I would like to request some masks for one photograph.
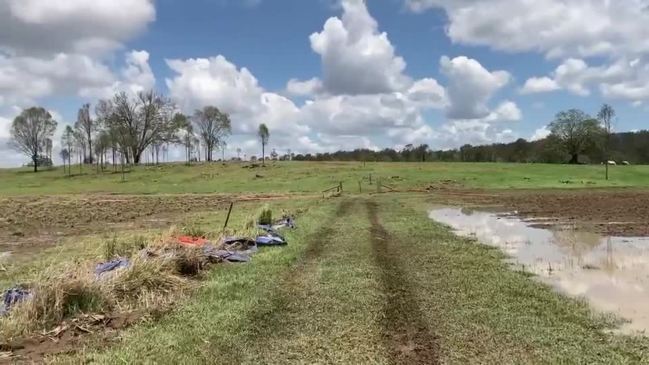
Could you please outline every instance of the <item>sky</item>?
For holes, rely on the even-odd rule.
[[[549,133],[547,126],[558,111],[577,107],[595,116],[602,103],[609,103],[618,111],[614,127],[619,131],[646,129],[649,108],[649,0],[191,0],[0,0],[0,167],[21,166],[29,159],[8,147],[11,121],[25,108],[36,105],[45,107],[59,123],[54,143],[57,156],[62,128],[75,122],[81,104],[97,102],[122,91],[132,94],[152,88],[172,98],[180,110],[187,114],[210,104],[231,115],[233,129],[225,155],[232,158],[240,147],[247,156],[261,154],[255,131],[260,123],[267,123],[271,134],[269,148],[278,152],[311,153],[360,148],[401,148],[408,144],[427,144],[433,149],[455,148],[465,144],[479,144],[543,138]],[[172,159],[184,156],[179,148],[170,152]]]

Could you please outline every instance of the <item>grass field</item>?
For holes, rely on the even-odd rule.
[[[442,226],[428,221],[420,196],[385,197],[379,198],[344,198],[332,200],[311,209],[300,219],[300,228],[288,235],[293,244],[285,248],[265,251],[255,258],[254,264],[234,267],[223,266],[211,272],[206,283],[191,301],[159,322],[129,329],[114,347],[97,351],[93,349],[71,357],[55,358],[57,363],[90,361],[100,363],[236,363],[251,364],[320,363],[430,364],[439,363],[571,363],[608,364],[639,363],[646,359],[649,343],[644,339],[606,334],[613,324],[611,319],[594,315],[585,303],[568,299],[533,281],[525,274],[509,270],[498,251],[453,236]]]
[[[135,167],[125,174],[123,183],[121,173],[109,169],[99,175],[93,167],[84,167],[80,175],[78,167],[72,166],[73,177],[66,176],[61,168],[34,173],[27,169],[0,169],[0,196],[96,193],[143,194],[232,193],[250,192],[261,193],[279,192],[286,193],[311,193],[321,191],[342,181],[349,190],[358,190],[358,181],[372,175],[374,179],[381,178],[385,184],[402,189],[423,188],[430,184],[442,182],[454,187],[500,189],[523,188],[645,187],[649,187],[649,166],[617,166],[611,168],[611,180],[605,181],[603,167],[594,165],[509,164],[503,163],[416,163],[296,162],[273,162],[264,167],[250,169],[244,168],[245,164],[203,164],[192,166],[177,164]]]
[[[0,236],[0,252],[9,248],[18,253],[9,261],[0,261],[0,289],[38,278],[42,271],[104,260],[106,241],[151,241],[168,231],[170,226],[214,233],[219,232],[225,220],[225,199],[237,200],[230,225],[241,226],[263,204],[269,204],[277,216],[282,211],[297,213],[298,228],[287,232],[289,246],[262,250],[248,265],[217,265],[198,280],[189,294],[178,298],[172,310],[106,337],[94,333],[70,353],[47,355],[48,363],[158,363],[281,364],[290,363],[453,364],[476,363],[533,364],[626,364],[645,363],[649,355],[649,338],[612,334],[620,319],[590,310],[587,302],[562,296],[523,272],[512,270],[500,251],[454,235],[449,229],[428,219],[427,211],[445,190],[492,190],[615,187],[649,188],[649,166],[620,166],[613,169],[611,181],[605,182],[601,166],[434,163],[322,163],[284,162],[251,169],[238,164],[185,166],[180,164],[133,168],[122,183],[120,174],[93,172],[66,178],[60,169],[35,173],[19,170],[0,170],[0,205],[20,211],[25,227]],[[376,195],[376,184],[369,185],[369,175],[385,184],[407,192]],[[345,192],[339,197],[322,197],[321,191],[343,181]],[[23,221],[8,213],[0,227],[13,227]],[[66,208],[76,211],[67,218],[60,218]],[[106,194],[123,194],[113,200]],[[48,208],[58,217],[48,218]],[[425,192],[430,186],[444,189]],[[0,364],[3,359],[0,339]]]

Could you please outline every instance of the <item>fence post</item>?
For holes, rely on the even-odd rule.
[[[369,177],[369,185],[372,185],[372,175],[370,172]]]
[[[233,209],[233,202],[230,202],[230,204],[226,218],[225,223],[223,228],[224,232],[228,224],[232,209]]]
[[[358,181],[359,193],[362,193],[362,181],[360,180]]]
[[[342,194],[343,191],[343,184],[342,180],[339,184],[339,189]]]

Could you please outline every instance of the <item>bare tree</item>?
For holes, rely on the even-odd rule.
[[[227,142],[223,140],[219,145],[220,148],[222,153],[222,162],[225,162],[225,153],[227,146]]]
[[[22,111],[20,115],[15,118],[11,126],[10,133],[10,146],[18,151],[22,152],[31,158],[33,163],[34,172],[38,172],[38,165],[42,152],[46,145],[46,141],[52,137],[57,127],[57,122],[52,118],[51,114],[41,107],[33,107]]]
[[[75,128],[79,130],[83,136],[86,141],[87,145],[87,151],[88,155],[89,156],[84,156],[84,163],[92,164],[94,160],[93,153],[93,137],[99,128],[97,122],[91,118],[90,111],[90,104],[85,104],[79,109],[78,114],[77,121],[75,124]]]
[[[100,165],[103,172],[106,158],[105,157],[106,153],[111,145],[111,136],[109,130],[104,130],[99,133],[96,139],[95,155],[97,156],[97,161],[99,167]]]
[[[53,146],[53,142],[51,138],[47,138],[45,141],[45,154],[47,158],[51,161],[52,159]]]
[[[73,128],[69,125],[67,125],[62,135],[61,144],[67,152],[68,171],[68,175],[71,175],[71,159],[74,152],[75,137]],[[64,167],[65,165],[65,159],[64,161]]]
[[[237,148],[236,150],[237,154],[237,159],[240,160],[240,156],[242,151],[241,148]]]
[[[604,139],[605,165],[605,177],[607,181],[609,178],[609,171],[610,151],[610,141],[612,133],[612,122],[615,117],[616,113],[612,106],[604,104],[601,108],[597,116],[604,130]]]
[[[270,135],[268,128],[264,123],[263,123],[259,125],[258,134],[259,137],[262,145],[262,165],[265,165],[265,147],[268,143]]]
[[[206,150],[206,161],[211,162],[213,158],[213,151],[221,146],[225,142],[225,138],[231,134],[231,121],[229,115],[220,111],[218,108],[212,106],[208,106],[194,112],[193,121],[197,130],[198,136],[201,140]]]
[[[86,139],[82,132],[78,129],[74,129],[73,134],[75,145],[77,151],[79,166],[79,172],[82,173],[83,166],[85,157],[86,145]]]
[[[140,163],[144,153],[151,145],[177,141],[176,134],[178,127],[174,119],[175,106],[169,99],[152,91],[139,93],[134,99],[123,92],[115,95],[112,100],[104,100],[99,103],[97,109],[97,114],[100,120],[109,128],[114,130],[127,162],[131,159],[136,164]]]

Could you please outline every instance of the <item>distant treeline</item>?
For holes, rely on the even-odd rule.
[[[401,150],[387,148],[379,151],[374,151],[366,149],[358,149],[351,151],[341,151],[330,153],[306,154],[298,154],[293,156],[293,160],[311,161],[396,161],[412,162],[419,161],[476,162],[507,162],[530,163],[566,163],[570,161],[571,155],[565,151],[561,142],[552,136],[536,141],[527,141],[523,138],[511,143],[474,146],[467,144],[458,149],[432,151],[427,144],[418,146],[408,145]],[[627,161],[633,164],[649,164],[649,131],[644,130],[639,132],[613,133],[610,137],[610,159],[618,162]],[[594,143],[579,155],[579,163],[600,163],[607,160],[605,150],[602,144]]]

